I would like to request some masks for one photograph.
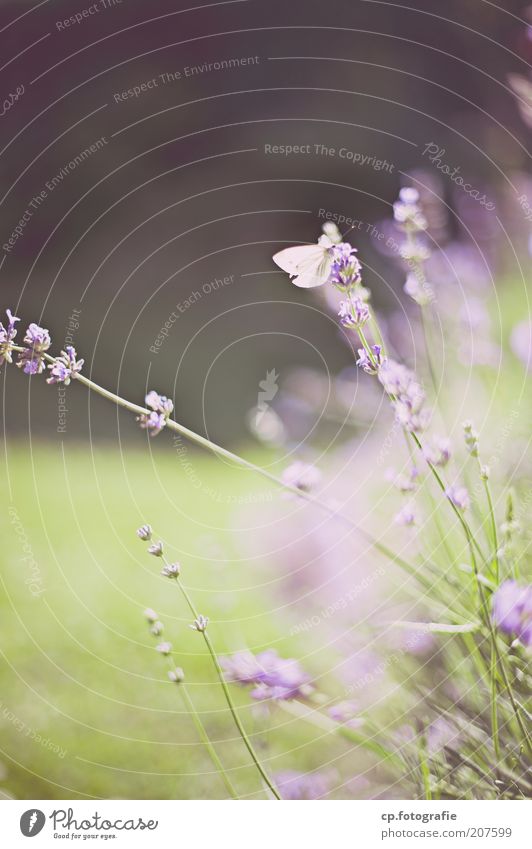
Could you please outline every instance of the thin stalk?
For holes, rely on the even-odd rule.
[[[278,704],[288,713],[313,725],[327,732],[332,733],[364,748],[384,761],[391,761],[396,768],[403,769],[404,765],[400,757],[395,753],[387,749],[377,741],[363,735],[356,730],[344,725],[339,724],[319,711],[295,699],[288,701],[279,700]]]
[[[429,341],[429,333],[427,325],[427,308],[423,306],[420,307],[421,323],[424,342],[425,353],[427,361],[428,369],[436,400],[439,398],[439,387],[434,366],[433,364]]]
[[[503,660],[498,649],[496,638],[491,621],[483,587],[479,577],[478,567],[476,559],[475,549],[484,561],[484,556],[466,520],[451,499],[446,496],[447,500],[460,523],[463,529],[470,552],[471,560],[481,607],[489,632],[493,650],[507,691],[509,696],[516,719],[528,749],[532,754],[532,742],[522,719],[520,711],[516,702]],[[436,468],[432,463],[427,462],[441,490],[445,495],[446,487]],[[358,329],[359,335],[364,348],[374,364],[371,350],[362,331]],[[421,441],[415,433],[409,434],[419,450],[424,450]],[[393,401],[393,396],[389,397]]]
[[[227,703],[235,724],[244,743],[259,773],[273,795],[278,800],[282,800],[272,780],[264,768],[251,742],[236,710],[230,691],[226,681],[217,655],[209,636],[205,630],[201,632],[215,668]],[[181,582],[178,576],[177,583],[190,610],[195,619],[198,619],[199,614],[188,592]]]
[[[347,525],[357,532],[371,545],[390,560],[396,563],[412,575],[417,575],[417,570],[366,531],[360,528],[351,519],[311,494],[286,483],[268,471],[213,442],[172,419],[168,417],[166,425],[169,430],[177,432],[190,441],[211,452],[232,462],[236,465],[259,474],[278,487],[294,494]],[[75,380],[116,405],[138,415],[145,415],[151,413],[148,409],[125,399],[99,385],[82,374],[77,374]],[[55,358],[45,353],[44,358],[51,363],[55,362]],[[13,346],[14,351],[25,351],[23,347]]]
[[[491,680],[490,697],[490,705],[491,727],[494,749],[497,762],[500,761],[499,723],[498,722],[497,699],[498,695],[497,690],[497,659],[493,644],[491,648],[490,667],[490,676]]]
[[[238,800],[239,796],[230,779],[208,736],[207,732],[191,699],[187,689],[184,684],[180,684],[179,686],[183,701],[195,725],[198,734],[208,752],[213,763],[218,770],[227,790],[233,799]]]
[[[209,636],[206,632],[203,632],[204,639],[215,667],[229,708],[235,723],[250,755],[264,781],[273,795],[278,800],[282,799],[273,782],[264,768],[246,732],[234,705],[230,692],[229,686],[225,680],[224,675],[217,656]]]
[[[488,479],[482,473],[482,468],[481,470],[481,476],[483,481],[489,513],[490,519],[493,553],[493,562],[495,569],[495,581],[498,585],[500,578],[499,552],[498,535],[497,526],[491,491]],[[479,467],[481,468],[480,459],[479,461]]]
[[[420,755],[419,758],[420,770],[422,778],[424,790],[424,796],[425,800],[432,800],[432,794],[430,782],[430,772],[427,761],[425,748],[426,744],[424,740],[421,743]]]
[[[182,681],[177,684],[186,710],[192,720],[201,741],[205,747],[215,767],[218,771],[231,797],[236,800],[240,798],[231,781],[211,741],[184,683]],[[173,671],[174,667],[170,657],[166,656],[169,671]]]

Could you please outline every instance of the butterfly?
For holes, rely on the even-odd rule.
[[[273,255],[273,261],[284,271],[288,273],[293,280],[294,285],[304,288],[312,288],[326,283],[330,275],[332,263],[331,247],[335,244],[328,236],[324,235],[319,238],[318,244],[298,246],[285,249]]]

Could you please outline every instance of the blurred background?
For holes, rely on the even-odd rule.
[[[326,216],[342,219],[364,267],[364,278],[398,355],[417,364],[416,320],[403,294],[404,268],[384,240],[394,234],[390,211],[400,186],[414,182],[424,199],[433,254],[432,281],[439,287],[437,362],[453,430],[473,409],[482,423],[489,414],[503,424],[522,390],[530,358],[526,341],[511,334],[527,318],[531,191],[528,119],[532,114],[529,75],[532,41],[526,2],[506,0],[503,8],[483,0],[410,0],[330,0],[326,3],[243,0],[197,4],[159,0],[0,2],[2,113],[1,307],[49,328],[56,349],[74,343],[92,379],[138,404],[151,387],[172,397],[181,423],[277,472],[296,456],[329,462],[332,471],[328,495],[349,502],[371,528],[394,535],[372,460],[391,423],[371,431],[383,403],[357,375],[351,346],[338,331],[331,298],[295,289],[270,258],[288,245],[317,241]],[[132,417],[74,384],[63,393],[12,368],[2,371],[4,451],[1,754],[4,794],[24,798],[197,798],[224,795],[208,760],[191,734],[141,619],[143,607],[155,607],[178,635],[180,662],[192,679],[191,690],[244,796],[261,795],[212,681],[211,671],[182,610],[135,539],[135,527],[148,520],[190,572],[187,582],[214,621],[213,632],[221,651],[269,646],[304,659],[316,682],[329,667],[343,672],[324,684],[335,699],[376,660],[363,656],[354,673],[344,668],[360,648],[342,634],[317,631],[294,641],[294,624],[375,573],[374,555],[340,539],[332,522],[318,521],[256,478],[189,447],[184,454],[168,434],[149,442]],[[347,764],[354,751],[289,717],[274,716],[275,742],[257,737],[274,769],[326,770],[334,798],[404,794],[357,753],[357,774]],[[522,466],[530,405],[523,400],[511,438],[515,454],[499,470],[503,478]],[[369,582],[364,618],[394,580],[389,573]],[[273,391],[271,410],[259,428],[254,411],[265,379]],[[265,727],[242,696],[243,714],[250,726]],[[380,510],[369,511],[373,487]],[[376,698],[384,710],[385,685]]]

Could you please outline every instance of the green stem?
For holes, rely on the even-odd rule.
[[[199,737],[206,749],[214,765],[218,771],[229,793],[235,800],[239,799],[238,794],[231,781],[211,741],[184,683],[180,682],[175,685],[179,687],[185,707],[195,726]],[[169,670],[173,671],[174,667],[171,658],[167,656]]]
[[[278,800],[282,800],[273,782],[264,768],[251,742],[236,710],[234,703],[215,650],[209,636],[206,631],[201,631],[203,637],[215,668],[226,700],[233,719],[243,741],[259,773],[273,795]],[[177,578],[177,583],[194,618],[197,619],[199,614],[188,592],[181,582],[180,578]]]
[[[496,759],[500,761],[499,725],[498,723],[497,700],[497,659],[493,644],[491,648],[490,669],[491,686],[490,691],[490,703],[491,725],[492,737]]]
[[[390,550],[387,546],[381,543],[370,534],[357,526],[351,519],[311,494],[286,483],[268,471],[207,439],[169,417],[166,424],[167,428],[178,433],[190,441],[246,470],[257,473],[278,487],[294,494],[347,525],[357,532],[371,545],[390,560],[394,562],[414,576],[417,570]],[[108,390],[81,374],[77,374],[75,380],[84,385],[92,391],[120,407],[138,415],[146,415],[151,412],[144,407],[131,402]],[[51,363],[55,362],[55,358],[45,353],[44,358]],[[24,352],[24,348],[15,346],[12,350]]]
[[[213,763],[219,772],[227,790],[233,799],[238,800],[239,796],[219,758],[214,747],[211,742],[204,726],[185,686],[181,683],[179,686],[184,703],[195,725],[198,734],[208,752]]]
[[[360,746],[384,761],[392,762],[395,768],[404,769],[404,763],[396,753],[388,750],[376,740],[365,736],[356,730],[340,724],[326,716],[318,710],[296,700],[285,701],[281,700],[279,704],[286,712],[313,725],[327,732],[332,733]]]
[[[498,585],[500,578],[499,552],[498,535],[495,513],[489,483],[486,477],[483,474],[482,476],[490,518],[492,540],[493,552],[493,564],[495,568],[495,573],[494,578],[497,585]]]
[[[463,529],[469,549],[483,616],[489,632],[492,646],[504,683],[507,692],[511,702],[515,717],[529,752],[532,753],[532,743],[515,699],[505,666],[504,661],[499,652],[485,596],[484,589],[480,580],[476,558],[475,549],[484,561],[483,554],[467,522],[460,511],[447,495],[446,498]],[[446,486],[434,465],[429,462],[429,467],[441,490],[445,494]],[[410,433],[411,438],[422,453],[423,449],[421,441],[415,433]],[[363,333],[359,330],[360,339],[369,357],[370,349]],[[394,400],[393,396],[389,396],[390,400]]]

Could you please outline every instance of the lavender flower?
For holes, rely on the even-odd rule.
[[[357,716],[357,707],[355,703],[350,701],[343,701],[331,706],[328,710],[329,716],[335,721],[350,728],[359,728],[364,724],[364,720],[360,717]]]
[[[471,421],[466,421],[463,425],[465,445],[472,457],[478,457],[479,441],[478,433],[473,428]]]
[[[177,666],[176,668],[168,672],[168,677],[171,682],[176,683],[182,683],[185,679],[185,675],[183,669]]]
[[[54,384],[63,383],[68,386],[73,378],[77,377],[81,370],[84,364],[84,359],[78,360],[76,351],[72,346],[68,346],[55,361],[55,362],[47,367],[50,369],[50,376],[47,380],[47,384]]]
[[[434,440],[434,445],[425,444],[423,451],[424,458],[430,465],[443,467],[447,465],[451,457],[451,444],[450,439],[439,437]]]
[[[281,659],[275,650],[269,649],[256,655],[246,651],[236,653],[233,657],[221,658],[221,664],[224,670],[227,680],[246,686],[251,684],[256,685],[251,694],[256,700],[271,699],[282,700],[308,696],[310,691],[309,679],[295,659]]]
[[[431,288],[425,280],[420,280],[418,276],[413,273],[409,273],[403,288],[405,293],[415,301],[420,306],[425,306],[434,300],[434,294]]]
[[[430,250],[418,239],[412,239],[412,240],[402,245],[400,249],[400,255],[405,262],[410,265],[420,265],[430,258]]]
[[[150,541],[152,537],[152,529],[149,524],[145,524],[138,529],[136,533],[139,538],[143,541]]]
[[[391,396],[397,420],[405,430],[412,432],[421,432],[429,425],[430,413],[424,406],[425,402],[425,395],[421,386],[417,381],[414,374],[406,367],[388,358],[378,371],[378,378],[387,394]]]
[[[31,375],[43,373],[45,366],[44,355],[51,345],[51,339],[48,331],[33,323],[27,329],[24,341],[29,347],[19,354],[17,366],[23,369],[24,373]]]
[[[428,226],[428,222],[422,212],[419,203],[419,193],[415,188],[409,187],[400,189],[399,198],[393,205],[393,213],[395,221],[402,226],[406,230],[413,232],[421,232],[426,230]]]
[[[161,636],[164,630],[164,627],[163,623],[158,620],[154,622],[150,628],[150,633],[154,636]]]
[[[306,773],[295,771],[287,770],[278,773],[274,776],[276,785],[280,792],[283,800],[310,800],[322,798],[328,793],[334,774],[322,772]]]
[[[173,412],[174,406],[172,401],[165,396],[160,395],[156,392],[152,390],[147,395],[145,399],[145,404],[155,411],[160,413],[168,417]]]
[[[383,364],[387,361],[383,354],[381,345],[374,344],[376,345],[371,346],[372,360],[364,348],[358,349],[358,358],[355,363],[362,368],[365,373],[372,375],[376,375]]]
[[[416,517],[413,509],[411,505],[407,504],[397,513],[394,520],[397,524],[401,526],[410,527],[414,525],[416,521]]]
[[[158,541],[157,543],[153,543],[148,549],[148,553],[153,556],[159,557],[163,557],[163,545],[162,541]]]
[[[153,609],[149,608],[144,611],[144,615],[148,622],[153,623],[158,620],[158,615]]]
[[[10,364],[12,363],[12,353],[13,343],[17,333],[16,323],[21,320],[17,317],[13,316],[10,310],[6,310],[8,321],[7,328],[0,321],[0,367],[4,362]]]
[[[176,562],[177,563],[169,564],[165,565],[161,571],[161,575],[168,578],[172,579],[176,579],[179,577],[181,569],[180,568],[180,564]]]
[[[465,487],[458,485],[452,485],[445,490],[445,494],[451,503],[458,509],[463,511],[469,508],[470,504],[470,499],[468,491]]]
[[[440,716],[428,726],[426,734],[428,753],[433,756],[437,754],[447,747],[452,745],[455,749],[460,742],[461,736],[458,730],[447,720],[445,716]]]
[[[189,625],[190,628],[201,633],[205,632],[209,623],[209,618],[199,614],[192,624]]]
[[[484,464],[480,466],[479,473],[482,481],[488,481],[490,477],[491,471],[490,466]]]
[[[529,649],[532,645],[532,585],[519,585],[515,580],[507,580],[494,593],[492,601],[492,619],[495,625],[504,633],[518,639]]]
[[[361,281],[361,264],[355,255],[357,251],[348,243],[335,244],[331,247],[329,252],[332,259],[331,270],[329,280],[336,287],[343,291],[351,289]]]
[[[305,492],[309,492],[317,486],[321,480],[321,472],[315,466],[300,461],[296,461],[283,471],[282,480],[285,485],[293,487]]]
[[[405,366],[391,359],[387,359],[379,370],[378,378],[386,393],[398,397],[408,392],[410,386],[415,379],[414,374]]]
[[[390,469],[386,474],[386,478],[391,481],[398,490],[403,493],[409,493],[415,490],[419,473],[418,469],[414,466],[412,466],[407,474],[403,473],[396,475],[393,469]]]
[[[172,644],[169,642],[162,642],[156,646],[156,650],[161,654],[165,656],[167,656],[171,653],[172,649]]]
[[[370,312],[368,307],[364,301],[358,296],[346,301],[341,301],[338,314],[340,318],[340,323],[347,328],[359,328],[365,325],[370,318]]]
[[[173,402],[165,396],[161,396],[156,392],[152,390],[146,395],[145,400],[146,405],[151,408],[152,412],[144,413],[137,417],[137,421],[139,421],[141,428],[146,429],[151,437],[155,437],[163,430],[167,423],[169,417],[173,411],[174,407]]]

